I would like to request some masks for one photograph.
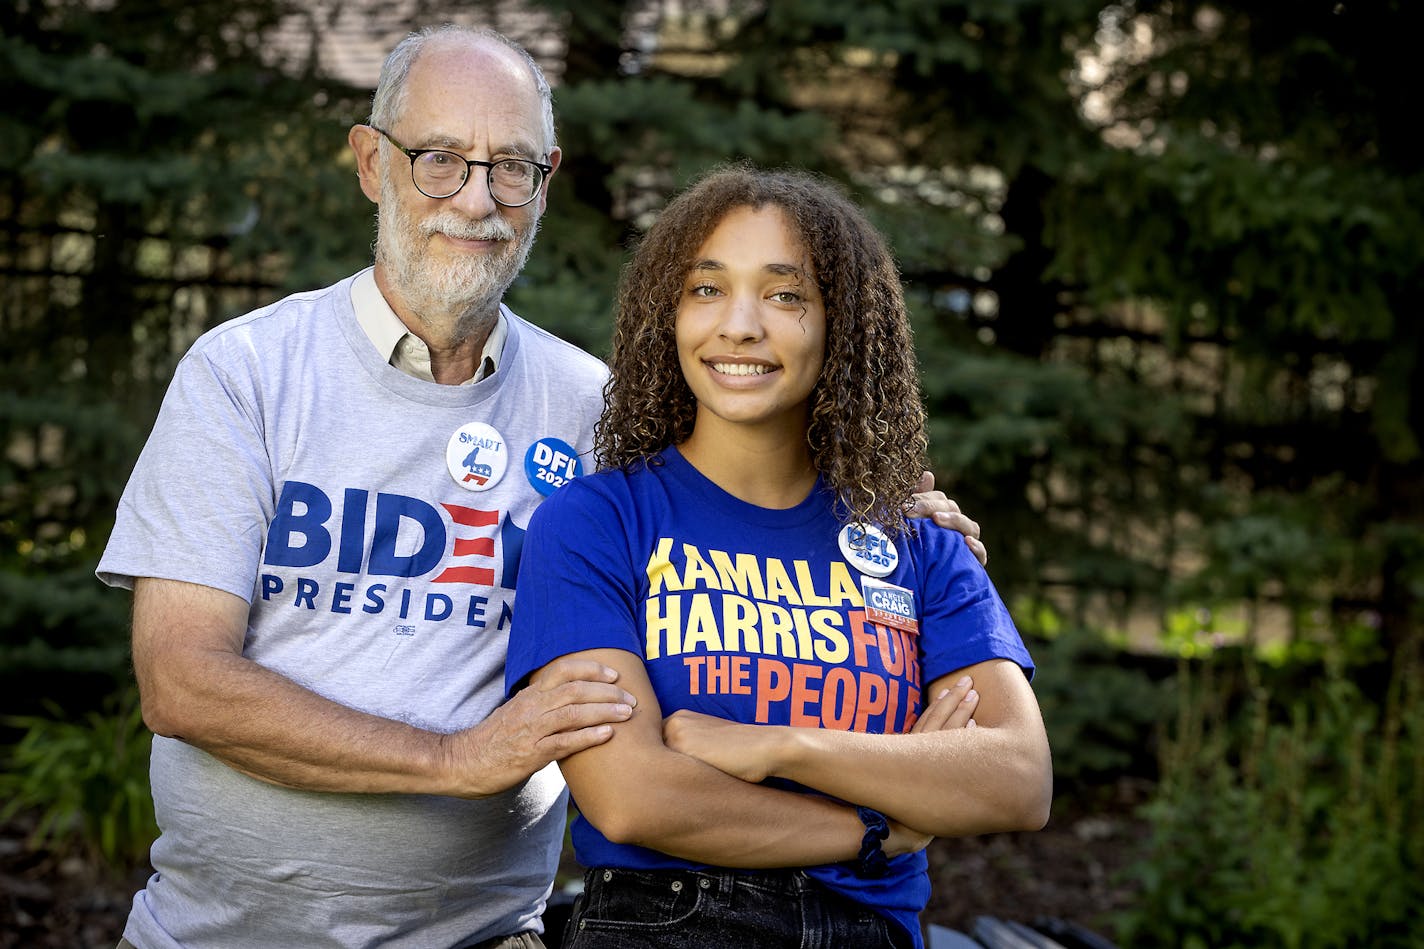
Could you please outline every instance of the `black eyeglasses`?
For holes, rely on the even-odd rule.
[[[472,166],[486,167],[488,185],[493,199],[502,206],[513,208],[521,207],[533,201],[552,166],[525,159],[509,158],[491,162],[467,159],[457,153],[442,149],[407,149],[381,128],[371,126],[411,160],[412,181],[421,194],[434,199],[448,198],[459,192],[468,180]]]

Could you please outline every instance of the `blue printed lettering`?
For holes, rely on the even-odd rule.
[[[317,582],[307,578],[299,578],[297,584],[297,591],[294,601],[294,606],[300,606],[305,605],[307,609],[316,610],[314,598],[319,589]]]
[[[429,594],[426,599],[425,614],[425,619],[429,621],[442,621],[450,616],[453,609],[453,604],[450,598],[442,594]],[[443,608],[437,615],[436,608],[437,604]]]
[[[323,526],[332,513],[331,502],[324,493],[313,485],[297,481],[287,481],[284,485],[269,529],[267,549],[263,561],[269,565],[301,568],[316,565],[326,558],[331,548],[331,535]],[[300,544],[294,543],[294,536],[301,536]],[[296,511],[299,504],[302,512]]]
[[[344,495],[341,536],[337,569],[343,573],[357,574],[361,570],[365,521],[369,492],[359,489],[347,488]]]
[[[412,577],[426,574],[438,566],[445,552],[446,533],[443,521],[435,508],[419,500],[399,495],[380,493],[377,498],[374,535],[372,541],[368,572],[373,575]],[[406,519],[415,522],[422,530],[421,546],[411,555],[401,555],[397,553],[401,522]]]
[[[504,561],[500,584],[507,589],[515,589],[519,565],[526,531],[513,522],[507,514],[500,526],[501,543],[504,553]]]
[[[577,460],[564,452],[556,450],[545,441],[540,441],[534,445],[534,461],[536,465],[548,469],[556,477],[571,479],[577,476]]]
[[[286,571],[260,573],[257,589],[262,601],[284,603],[289,607],[346,616],[358,611],[367,615],[391,614],[391,621],[452,623],[483,631],[491,621],[489,595],[458,595],[456,584],[483,591],[496,580],[493,561],[501,560],[499,583],[512,590],[517,574],[525,533],[505,512],[478,510],[450,504],[436,505],[402,495],[350,488],[328,493],[301,480],[283,482],[264,546],[263,563]],[[444,593],[427,592],[422,581],[411,587],[370,581],[383,577],[418,578],[444,587]],[[498,523],[498,537],[460,538],[459,527],[487,527]],[[307,576],[294,576],[294,570],[321,566],[349,580],[326,579],[313,571]],[[513,615],[508,602],[502,602],[499,624],[503,630]],[[470,567],[468,559],[487,558],[491,567]],[[480,447],[502,452],[502,446],[491,443]],[[449,549],[453,523],[456,532],[454,550]]]
[[[332,613],[351,614],[351,608],[348,604],[355,585],[349,582],[339,582],[335,586],[335,590],[330,608]]]

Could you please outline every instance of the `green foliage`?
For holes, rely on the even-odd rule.
[[[1407,316],[1424,306],[1424,164],[1405,116],[1410,76],[1399,38],[1417,33],[1418,4],[1227,8],[1209,3],[916,0],[640,5],[614,0],[542,0],[562,56],[552,67],[563,156],[538,246],[509,303],[537,323],[597,353],[606,350],[612,293],[624,255],[672,191],[713,162],[735,157],[810,167],[846,183],[893,241],[914,306],[936,467],[943,485],[987,527],[996,579],[1010,595],[1061,597],[1083,626],[1234,598],[1288,608],[1298,642],[1368,632],[1389,653],[1424,600],[1412,533],[1421,529],[1424,335]],[[367,93],[325,74],[318,56],[329,20],[293,0],[240,0],[227,4],[29,1],[0,9],[0,78],[12,92],[0,125],[0,267],[7,276],[0,314],[8,348],[0,360],[0,571],[19,600],[0,617],[4,638],[91,650],[123,636],[112,610],[54,612],[69,591],[57,582],[93,567],[119,490],[176,358],[204,328],[291,289],[321,285],[369,261],[372,210],[355,186],[343,132],[364,113]],[[498,4],[420,3],[412,16],[515,23]],[[312,28],[299,42],[272,40],[294,21]],[[347,11],[390,14],[371,0],[356,0]]]
[[[1291,637],[1297,641],[1309,631],[1310,617],[1328,612],[1330,589],[1320,583],[1320,578],[1342,576],[1356,539],[1341,534],[1349,527],[1333,502],[1330,485],[1325,484],[1295,495],[1265,491],[1251,498],[1249,504],[1218,491],[1205,495],[1203,526],[1199,534],[1205,565],[1190,578],[1178,584],[1175,595],[1183,602],[1256,602],[1268,591],[1291,611]]]
[[[1164,743],[1158,791],[1143,811],[1153,829],[1147,855],[1129,874],[1143,889],[1121,924],[1130,945],[1307,949],[1359,946],[1405,949],[1424,941],[1424,777],[1424,695],[1416,659],[1398,663],[1385,695],[1371,694],[1336,669],[1287,702],[1274,702],[1260,688],[1249,692],[1239,711],[1229,702],[1234,691],[1221,669],[1208,662],[1197,671],[1184,663],[1175,733]]]
[[[1226,8],[1208,2],[1134,3],[950,0],[688,4],[652,9],[619,3],[546,0],[570,39],[558,96],[565,153],[541,247],[516,298],[525,312],[601,352],[607,338],[607,303],[623,254],[669,193],[710,162],[737,156],[809,166],[846,182],[893,241],[913,304],[938,480],[987,527],[997,583],[1012,595],[1057,597],[1080,625],[1104,626],[1197,603],[1285,608],[1292,655],[1346,635],[1390,654],[1421,610],[1419,561],[1407,536],[1424,522],[1419,446],[1424,443],[1424,336],[1407,316],[1424,306],[1424,164],[1405,120],[1410,58],[1397,38],[1417,33],[1421,7],[1396,1],[1372,5]]]
[[[103,709],[75,718],[53,703],[47,703],[48,716],[8,716],[0,721],[23,735],[5,751],[6,769],[0,776],[0,819],[9,819],[21,811],[34,812],[39,819],[28,843],[62,853],[77,852],[121,873],[145,859],[149,845],[157,835],[148,781],[150,734],[144,725],[135,692],[128,690],[111,698]]]
[[[346,127],[365,94],[310,74],[298,46],[272,46],[263,37],[301,6],[284,0],[243,0],[230,4],[28,1],[0,8],[0,80],[7,92],[6,116],[0,125],[0,270],[5,276],[0,302],[0,379],[0,632],[6,684],[26,673],[67,673],[63,651],[73,649],[87,668],[107,656],[109,678],[126,678],[124,597],[103,593],[91,577],[118,499],[175,361],[203,330],[293,286],[308,286],[348,273],[368,257],[369,208],[340,159]],[[32,709],[32,689],[6,689],[6,702]],[[33,667],[48,657],[55,661],[50,670]]]
[[[1200,570],[1176,570],[1176,595],[1282,603],[1294,616],[1321,609],[1336,633],[1370,614],[1381,646],[1392,652],[1420,617],[1403,550],[1381,557],[1389,522],[1418,525],[1424,408],[1417,376],[1424,367],[1424,339],[1411,316],[1424,300],[1424,174],[1418,137],[1405,133],[1403,93],[1412,76],[1406,40],[1421,24],[1421,7],[1407,3],[1230,6],[1144,0],[1104,7],[1092,47],[1102,80],[1079,76],[1098,98],[1094,120],[1114,147],[1083,151],[1051,187],[1044,205],[1044,240],[1053,253],[1042,273],[1068,291],[1097,334],[1134,311],[1142,314],[1126,339],[1156,339],[1164,348],[1161,370],[1138,372],[1138,398],[1178,400],[1194,430],[1171,462],[1192,466],[1165,497],[1179,503],[1178,512],[1158,510],[1159,524],[1177,519],[1182,544],[1199,551]],[[1144,476],[1170,484],[1164,473],[1141,468]]]
[[[1074,627],[1033,643],[1032,652],[1037,669],[1033,685],[1048,730],[1057,792],[1102,782],[1144,769],[1144,749],[1150,747],[1163,716],[1170,708],[1171,697],[1167,683],[1155,679],[1129,655],[1109,645],[1100,634]],[[1026,604],[1015,604],[1013,612],[1022,631],[1032,632],[1034,611]]]
[[[1183,334],[1203,328],[1191,305],[1205,301],[1210,328],[1293,342],[1302,334],[1347,340],[1388,338],[1394,331],[1388,288],[1420,265],[1418,253],[1400,249],[1400,238],[1424,225],[1412,207],[1412,184],[1377,170],[1304,166],[1240,153],[1217,140],[1179,135],[1159,157],[1122,152],[1104,157],[1100,188],[1066,198],[1056,212],[1067,216],[1054,227],[1061,248],[1057,272],[1074,274],[1103,299],[1128,294],[1153,295],[1167,303]],[[1355,258],[1372,269],[1371,279],[1319,265],[1320,260]],[[1079,215],[1092,213],[1100,226],[1090,230],[1076,226]]]
[[[1123,625],[1128,614],[1168,617],[1165,645],[1195,656],[1213,651],[1225,607],[1285,606],[1291,628],[1270,648],[1281,662],[1344,652],[1357,661],[1388,661],[1424,617],[1424,331],[1424,155],[1412,122],[1413,50],[1424,6],[1411,2],[1223,6],[1203,0],[891,0],[633,4],[617,0],[543,0],[563,61],[552,62],[563,156],[539,243],[509,303],[542,326],[598,353],[606,350],[613,287],[626,252],[671,193],[712,162],[737,157],[811,167],[847,184],[893,241],[913,304],[938,481],[984,525],[996,581],[1012,600],[1057,604],[1067,631],[1037,650],[1060,776],[1086,778],[1122,767],[1158,706],[1157,688],[1078,630]],[[368,94],[324,73],[317,51],[329,21],[295,0],[225,2],[27,0],[0,6],[0,82],[8,92],[0,127],[0,335],[0,661],[14,681],[48,669],[87,683],[124,676],[124,601],[89,578],[121,488],[174,362],[203,329],[292,289],[322,285],[368,262],[372,209],[356,187],[343,136]],[[1242,814],[1266,792],[1250,775],[1206,774]],[[504,4],[420,3],[424,21],[503,16]],[[343,11],[382,13],[383,43],[402,28],[376,0],[352,0]],[[301,42],[273,43],[279,25],[309,23]],[[1184,828],[1163,866],[1195,852]],[[1306,737],[1338,727],[1318,716],[1303,719]]]
[[[1424,5],[1408,2],[1226,5],[1198,0],[794,0],[634,5],[620,0],[545,0],[561,61],[551,61],[563,154],[539,242],[509,301],[522,315],[595,352],[605,352],[618,267],[667,197],[710,163],[734,157],[813,168],[845,183],[892,240],[912,301],[938,482],[984,525],[994,577],[1031,637],[1059,787],[1160,769],[1148,856],[1132,875],[1143,888],[1123,945],[1300,947],[1420,945],[1424,893],[1424,701],[1407,641],[1424,617],[1424,330],[1424,153],[1413,125],[1414,53]],[[3,806],[40,814],[36,839],[126,862],[140,857],[153,834],[145,771],[147,740],[132,699],[91,712],[83,705],[128,677],[123,598],[91,578],[121,488],[176,358],[204,328],[293,289],[323,285],[368,262],[372,209],[357,189],[343,137],[369,94],[323,72],[317,56],[328,20],[293,0],[24,1],[0,5],[0,274],[0,683],[7,701],[28,709],[59,682],[77,699],[7,724],[22,731],[0,780]],[[1159,669],[1107,645],[1129,615],[1165,618],[1158,644],[1185,657],[1171,734],[1155,737],[1173,696]],[[1285,607],[1286,635],[1257,649],[1276,664],[1235,666],[1221,639],[1265,640],[1255,608]],[[503,4],[417,3],[423,21],[502,16]],[[337,5],[380,25],[382,43],[407,26],[374,0]],[[1390,670],[1387,689],[1352,682],[1342,669]],[[309,23],[301,42],[273,43],[278,24]],[[1303,660],[1331,670],[1299,693]]]

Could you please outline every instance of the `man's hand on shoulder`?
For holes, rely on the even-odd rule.
[[[442,738],[442,767],[457,797],[483,797],[510,789],[550,763],[609,740],[613,734],[612,724],[628,720],[637,700],[616,684],[617,672],[603,664],[586,660],[558,660],[541,669],[526,686],[480,724]]]
[[[934,489],[934,474],[926,470],[917,485],[912,504],[908,512],[908,517],[932,517],[935,523],[964,535],[966,545],[982,565],[987,565],[988,556],[987,549],[980,539],[980,525],[961,512],[959,505],[940,491]]]

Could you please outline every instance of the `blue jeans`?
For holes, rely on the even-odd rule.
[[[783,949],[880,949],[911,946],[908,937],[871,909],[828,890],[798,871],[638,870],[595,868],[585,874],[585,890],[575,903],[562,949]]]

